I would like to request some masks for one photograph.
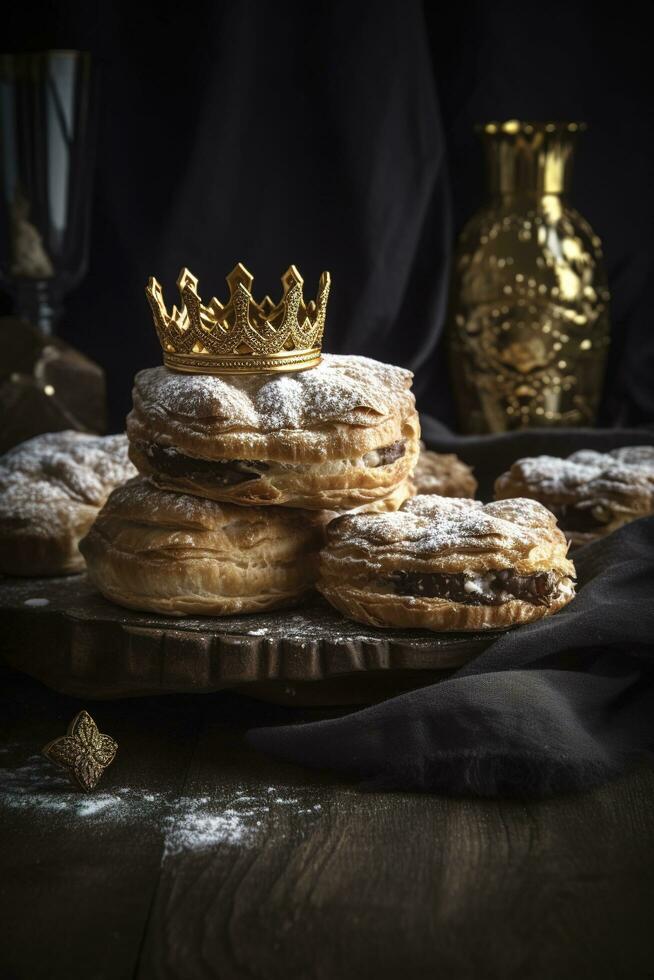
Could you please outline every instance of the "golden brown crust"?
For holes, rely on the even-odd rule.
[[[568,530],[564,532],[575,547],[606,536],[631,521],[654,512],[654,447],[648,446],[621,447],[604,454],[589,450],[581,450],[564,459],[549,456],[529,457],[518,460],[495,481],[495,496],[497,500],[519,497],[527,497],[537,500],[556,511],[562,508],[572,508],[580,513],[589,512],[598,518],[597,526],[590,531]]]
[[[410,371],[362,357],[325,355],[319,367],[291,374],[218,376],[179,374],[160,367],[137,373],[133,392],[134,408],[127,423],[130,441],[161,442],[203,459],[243,459],[299,463],[319,463],[325,460],[353,459],[401,438],[401,422],[415,411]]]
[[[370,505],[392,494],[412,473],[418,456],[419,422],[411,389],[411,372],[363,358],[326,355],[318,368],[290,375],[212,377],[175,374],[163,368],[140,372],[135,379],[134,406],[127,423],[131,458],[139,470],[160,487],[245,506],[276,505],[342,511]],[[223,464],[234,459],[264,464],[258,476],[227,484],[211,472],[211,463]],[[403,454],[383,466],[375,462],[379,450],[401,444]],[[173,471],[161,462],[161,451],[178,453],[188,458]],[[200,461],[194,471],[192,460]]]
[[[448,497],[474,498],[477,488],[477,482],[473,475],[472,469],[454,454],[448,454],[436,453],[429,450],[421,442],[421,450],[414,473],[412,478],[418,494],[435,494]]]
[[[314,587],[318,551],[323,536],[322,515],[287,509],[242,508],[158,490],[145,481],[137,478],[112,494],[80,547],[86,559],[90,579],[109,600],[131,608],[161,612],[171,615],[203,614],[216,615],[262,611],[295,604]]]
[[[547,606],[536,605],[516,599],[497,605],[469,605],[442,599],[398,596],[369,592],[364,589],[348,588],[346,584],[333,589],[319,580],[318,589],[330,603],[344,615],[359,622],[382,628],[395,628],[424,629],[434,631],[470,631],[490,629],[502,629],[531,622],[552,614],[567,604],[573,596],[569,591],[563,592]]]
[[[188,473],[173,476],[163,473],[154,466],[145,451],[137,444],[130,444],[130,458],[140,472],[160,488],[197,495],[204,498],[245,506],[267,506],[276,505],[298,507],[313,510],[331,510],[339,512],[374,505],[401,491],[412,471],[418,454],[418,414],[406,421],[401,434],[405,442],[403,456],[386,466],[367,466],[364,458],[339,460],[310,464],[277,464],[270,462],[262,473],[252,479],[230,485],[220,485],[210,476]]]
[[[486,505],[466,499],[420,495],[407,503],[396,513],[380,515],[345,515],[329,523],[326,544],[321,554],[318,590],[346,616],[377,626],[412,627],[439,630],[467,630],[497,628],[532,621],[556,611],[573,597],[574,566],[566,556],[567,543],[549,510],[533,500],[507,500]],[[438,597],[398,595],[391,585],[393,573],[482,575],[507,568],[524,577],[542,572],[552,572],[561,584],[547,607],[511,597],[497,605],[469,604]]]
[[[397,511],[406,502],[416,495],[416,489],[412,479],[408,479],[401,483],[390,493],[385,497],[380,498],[349,513],[384,513]],[[340,516],[337,512],[332,512],[330,519]]]
[[[79,540],[86,533],[112,489],[134,475],[135,471],[127,456],[127,439],[123,434],[101,437],[70,431],[39,435],[12,449],[0,461],[0,572],[10,575],[33,576],[64,575],[84,570],[84,561],[78,549]]]

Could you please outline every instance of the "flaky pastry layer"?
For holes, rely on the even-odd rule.
[[[575,594],[572,585],[568,579],[559,593],[547,607],[536,605],[517,599],[509,600],[499,605],[470,605],[449,601],[444,599],[397,596],[347,586],[331,587],[320,580],[318,589],[330,603],[348,618],[377,627],[424,629],[434,631],[470,631],[490,629],[502,629],[531,622],[552,614],[567,604]]]
[[[574,565],[567,557],[568,545],[552,514],[535,500],[513,499],[484,505],[467,499],[420,495],[404,504],[398,512],[380,515],[343,515],[330,523],[321,555],[318,589],[340,611],[354,619],[378,626],[411,627],[439,630],[468,630],[503,627],[534,620],[556,611],[573,598]],[[549,572],[556,585],[546,605],[508,596],[495,604],[469,604],[438,596],[398,594],[393,583],[397,575],[429,576],[434,575],[487,576],[489,572],[509,570],[523,578]]]
[[[156,489],[146,481],[138,478],[113,493],[80,546],[92,582],[109,600],[132,608],[176,615],[198,614],[219,615],[261,611],[295,604],[313,588],[323,529],[322,515],[287,509],[243,508]]]
[[[162,367],[143,371],[136,376],[133,396],[134,406],[127,422],[131,458],[139,471],[161,487],[246,506],[275,505],[341,511],[368,506],[392,494],[412,475],[418,456],[419,421],[410,387],[412,376],[409,371],[365,358],[329,355],[314,369],[286,375],[249,375],[222,377],[177,374]],[[225,466],[233,462],[245,472],[237,479],[224,479]]]
[[[454,454],[446,454],[438,453],[428,450],[421,442],[421,450],[414,473],[412,478],[418,494],[435,494],[448,497],[474,498],[477,488],[477,482],[473,475],[472,469]]]
[[[406,420],[401,432],[402,456],[387,465],[368,465],[366,457],[302,464],[265,461],[265,469],[230,485],[222,483],[217,468],[214,476],[209,467],[203,466],[203,472],[194,472],[193,461],[189,456],[186,472],[167,473],[153,461],[146,446],[133,442],[130,447],[130,457],[139,471],[160,488],[185,492],[209,499],[247,506],[264,506],[277,505],[319,510],[342,511],[374,505],[402,495],[418,456],[418,414]]]
[[[131,442],[157,443],[175,447],[188,455],[206,459],[239,459],[308,464],[334,460],[355,459],[402,438],[405,421],[415,414],[415,401],[410,389],[413,375],[407,370],[361,357],[325,355],[319,367],[290,374],[218,376],[179,374],[160,366],[137,373],[133,391],[133,410],[128,419],[128,435]]]

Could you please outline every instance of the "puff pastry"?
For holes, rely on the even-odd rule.
[[[263,611],[295,604],[314,587],[318,554],[323,534],[323,515],[282,508],[246,508],[160,490],[139,477],[113,492],[80,547],[87,562],[89,578],[106,598],[125,607],[180,616],[191,614],[223,615]]]
[[[420,453],[412,479],[418,494],[435,494],[448,497],[474,498],[477,488],[477,482],[473,475],[472,469],[454,454],[441,454],[429,450],[421,443]]]
[[[509,470],[498,478],[495,484],[496,500],[519,496],[539,500],[555,514],[562,529],[574,546],[580,546],[607,535],[634,519],[654,513],[654,446],[635,446],[616,449],[604,454],[590,450],[577,451],[566,459],[544,456],[519,459]]]
[[[131,457],[139,471],[160,487],[243,505],[280,505],[341,512],[390,498],[413,472],[419,449],[419,422],[411,389],[411,372],[362,357],[325,355],[318,368],[286,374],[215,376],[174,373],[163,367],[141,371],[135,378],[134,406],[127,423]]]
[[[10,575],[31,576],[61,575],[82,571],[85,563],[78,549],[79,540],[87,531],[111,491],[118,485],[134,476],[136,472],[129,460],[127,440],[124,434],[103,437],[70,431],[39,435],[13,448],[0,459],[0,572]]]
[[[465,499],[421,495],[404,504],[398,512],[380,515],[344,515],[331,522],[327,529],[327,542],[321,554],[318,589],[332,604],[349,618],[378,627],[422,628],[437,631],[493,629],[530,622],[557,611],[574,597],[574,566],[566,556],[567,543],[552,514],[536,500],[514,499],[487,504]]]

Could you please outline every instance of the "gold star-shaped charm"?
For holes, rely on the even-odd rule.
[[[92,791],[99,781],[105,768],[111,764],[117,751],[117,744],[110,736],[100,733],[95,722],[86,711],[82,710],[75,717],[69,726],[67,734],[48,743],[41,751],[49,760],[65,769],[81,789],[87,792]]]

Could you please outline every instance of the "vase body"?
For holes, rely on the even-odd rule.
[[[608,292],[600,241],[586,221],[567,202],[577,123],[543,124],[510,122],[483,126],[482,132],[490,178],[490,200],[464,227],[455,254],[449,316],[449,344],[453,384],[461,428],[468,433],[489,433],[536,426],[584,426],[594,424],[601,391],[609,339]]]

